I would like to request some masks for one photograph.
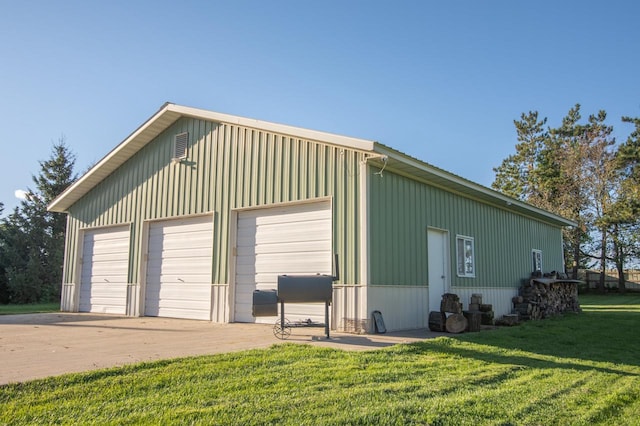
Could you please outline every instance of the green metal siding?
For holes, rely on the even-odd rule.
[[[510,287],[520,285],[520,279],[528,277],[532,270],[531,249],[543,250],[544,271],[563,270],[562,239],[560,228],[443,190],[387,171],[381,176],[373,174],[375,170],[370,170],[370,283],[376,285],[428,285],[427,228],[432,227],[449,231],[450,245],[451,285],[455,287]],[[456,234],[474,237],[476,278],[456,276]]]
[[[326,197],[332,197],[334,229],[334,252],[340,254],[342,283],[359,284],[358,264],[359,218],[359,165],[364,159],[363,153],[321,143],[229,124],[186,118],[181,118],[138,152],[69,209],[70,218],[67,236],[68,255],[65,262],[65,283],[78,282],[75,269],[79,228],[132,223],[129,282],[139,283],[138,275],[143,221],[206,213],[214,213],[214,229],[213,284],[229,283],[228,270],[230,213],[232,209],[261,206]],[[180,132],[189,132],[188,156],[182,162],[171,161],[173,137]]]

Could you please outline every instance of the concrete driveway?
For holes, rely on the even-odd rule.
[[[323,328],[295,328],[288,339],[283,341],[273,336],[272,325],[252,324],[215,324],[211,322],[151,317],[127,317],[80,313],[50,313],[0,316],[0,385],[75,372],[79,372],[153,360],[263,348],[286,342],[332,347],[348,350],[368,350],[403,343],[419,341],[439,334],[424,330],[376,335],[356,335],[332,332],[331,339],[325,340]]]

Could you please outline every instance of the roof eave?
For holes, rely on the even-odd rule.
[[[545,210],[505,195],[499,192],[463,178],[402,153],[379,143],[375,143],[375,152],[386,158],[388,170],[402,172],[404,168],[409,176],[412,170],[416,178],[420,177],[417,172],[422,173],[425,180],[434,185],[460,194],[466,197],[479,200],[507,210],[533,217],[558,226],[578,226],[576,222]]]
[[[373,151],[375,142],[361,139],[291,126],[225,114],[169,103],[165,103],[158,111],[75,182],[53,200],[46,208],[51,212],[67,212],[70,207],[154,138],[180,118],[187,117],[244,126],[291,136],[369,152]]]

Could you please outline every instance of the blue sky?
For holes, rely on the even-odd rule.
[[[516,140],[513,120],[529,110],[537,110],[555,126],[573,105],[580,102],[584,116],[604,108],[619,140],[624,140],[632,129],[619,121],[622,115],[640,116],[640,2],[634,1],[350,1],[59,1],[0,1],[0,123],[3,165],[0,169],[0,201],[5,204],[5,214],[16,205],[15,190],[34,186],[30,176],[39,172],[39,162],[49,157],[52,144],[63,135],[77,158],[77,171],[84,171],[122,141],[166,101],[226,113],[378,141],[437,166],[487,186],[493,181],[493,168],[514,151]]]

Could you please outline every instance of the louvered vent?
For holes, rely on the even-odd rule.
[[[180,159],[185,158],[187,154],[188,138],[189,135],[188,132],[186,132],[175,135],[174,139],[173,150],[173,159]]]

